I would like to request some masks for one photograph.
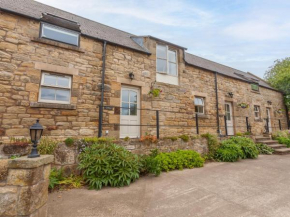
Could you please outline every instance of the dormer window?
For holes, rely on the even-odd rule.
[[[60,42],[76,46],[79,46],[79,37],[80,33],[64,28],[54,25],[46,23],[42,23],[41,26],[40,38],[45,38]]]
[[[255,91],[259,91],[259,85],[256,83],[252,83],[251,85],[251,89]]]
[[[157,52],[157,66],[156,64],[157,71],[158,73],[165,74],[173,76],[177,76],[177,52],[168,48],[168,46],[162,45],[157,45],[156,54]]]

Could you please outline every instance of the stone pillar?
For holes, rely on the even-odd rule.
[[[37,158],[27,158],[27,156],[21,157],[16,159],[12,159],[8,160],[8,174],[4,185],[3,182],[0,191],[0,216],[14,216],[37,217],[47,217],[47,206],[49,178],[51,168],[50,164],[54,161],[54,156],[50,155],[43,155]]]

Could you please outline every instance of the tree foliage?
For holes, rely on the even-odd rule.
[[[285,103],[289,109],[290,107],[290,57],[287,57],[287,58],[275,61],[273,66],[270,67],[269,70],[265,73],[264,78],[275,88],[285,93],[286,94],[285,99]]]

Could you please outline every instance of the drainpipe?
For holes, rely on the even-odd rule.
[[[103,60],[102,67],[102,72],[101,89],[101,102],[99,108],[99,118],[98,133],[98,137],[102,137],[102,127],[103,115],[103,111],[104,95],[104,82],[105,78],[106,62],[106,47],[107,43],[105,40],[103,45],[103,49],[102,62]]]
[[[215,85],[216,101],[216,109],[217,115],[216,113],[217,117],[217,127],[218,125],[217,133],[220,134],[220,130],[219,115],[219,108],[218,104],[219,106],[218,97],[218,91],[217,76],[217,72],[215,72]]]
[[[285,106],[286,115],[287,125],[287,129],[289,129],[290,128],[289,117],[289,111],[287,106],[285,102],[284,105],[285,103],[284,107]],[[284,93],[284,95],[283,93],[284,99],[287,95]]]

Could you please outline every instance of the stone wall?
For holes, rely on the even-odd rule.
[[[49,155],[44,155],[38,158],[27,158],[27,156],[11,160],[1,160],[0,163],[0,202],[0,216],[9,216],[46,217],[47,215],[47,208],[46,204],[48,196],[48,192],[49,176],[51,167],[50,164],[53,160],[53,156]]]
[[[38,39],[40,22],[1,11],[0,18],[0,141],[7,142],[12,136],[29,137],[29,128],[38,117],[45,129],[43,134],[63,140],[68,137],[75,137],[96,136],[98,132],[98,116],[99,112],[102,58],[102,42],[81,36],[79,48],[44,39]],[[118,46],[107,44],[105,84],[104,105],[120,106],[121,87],[125,85],[139,88],[141,95],[140,108],[149,110],[141,110],[141,124],[146,126],[141,126],[141,135],[148,133],[156,135],[156,114],[154,110],[160,110],[160,137],[177,136],[183,134],[196,135],[194,106],[193,101],[195,96],[205,97],[205,114],[199,117],[200,133],[217,133],[217,123],[214,73],[184,63],[183,49],[177,46],[169,45],[170,48],[176,50],[178,55],[178,74],[179,85],[172,85],[159,82],[155,83],[154,88],[159,88],[164,92],[157,98],[148,95],[151,86],[156,80],[156,45],[164,43],[151,38],[145,38],[144,44],[152,54],[148,55]],[[274,111],[283,107],[282,95],[278,92],[260,87],[259,94],[250,90],[250,84],[239,80],[219,75],[218,79],[219,95],[219,114],[224,115],[224,103],[228,101],[233,103],[234,111],[234,116],[239,116],[234,121],[235,132],[242,132],[246,131],[245,122],[245,116],[249,116],[254,134],[259,134],[263,131],[264,125],[263,120],[254,120],[253,115],[253,105],[260,105],[262,110],[262,117],[265,117],[265,107],[270,107],[273,119],[281,116],[285,127],[285,114],[279,115]],[[54,72],[72,76],[71,105],[39,103],[38,99],[41,73],[44,71]],[[103,136],[108,129],[108,136],[119,138],[120,132],[120,109],[105,110],[103,122]],[[237,104],[244,101],[250,104],[250,109],[239,109]],[[135,76],[133,80],[129,79],[129,72],[133,72]],[[228,92],[233,92],[234,98],[226,97]],[[267,104],[268,99],[273,102],[271,106]],[[223,123],[223,117],[220,117],[221,128]],[[277,124],[273,122],[273,127]]]

